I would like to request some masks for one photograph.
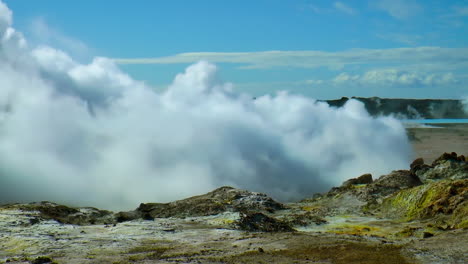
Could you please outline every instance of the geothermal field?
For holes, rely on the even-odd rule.
[[[468,99],[464,98],[466,73],[467,49],[461,48],[415,47],[411,40],[406,48],[350,49],[345,51],[279,50],[232,52],[235,41],[222,45],[230,52],[185,52],[153,58],[115,58],[95,56],[104,40],[117,31],[119,38],[103,48],[108,52],[141,52],[147,40],[138,41],[139,47],[125,50],[121,46],[140,28],[127,25],[144,13],[126,11],[138,5],[124,3],[125,16],[111,23],[113,13],[122,1],[102,7],[103,1],[93,2],[92,7],[76,11],[68,6],[77,4],[69,0],[63,10],[57,10],[65,1],[0,1],[0,263],[287,263],[468,263]],[[296,8],[302,17],[304,9],[316,14],[357,16],[362,13],[338,1],[328,8]],[[99,38],[96,51],[46,24],[48,18],[85,35],[85,39]],[[158,32],[141,36],[162,35],[166,38],[191,26],[189,22],[170,34],[163,30],[180,21],[171,17],[153,27]],[[187,34],[191,38],[170,42],[169,51],[186,43],[203,51],[204,47],[195,45],[201,36]],[[147,76],[148,70],[133,65],[151,64],[156,72],[149,75],[164,84],[156,85],[133,76]],[[80,31],[96,9],[110,15]],[[297,76],[326,73],[322,77],[336,76],[328,80],[317,79],[293,80]],[[209,44],[235,33],[216,30]],[[398,16],[395,8],[386,15],[405,22],[411,12]],[[13,12],[5,2],[19,8],[18,23],[13,24]],[[219,15],[211,11],[204,16],[193,18],[193,23]],[[93,34],[93,29],[110,22],[104,33]],[[158,0],[157,15],[152,13],[149,20],[164,16]],[[365,7],[380,13],[386,1],[377,1],[383,5]],[[314,94],[327,93],[330,100],[314,99]],[[184,18],[210,9],[193,9]],[[69,21],[76,13],[81,14],[76,25]],[[161,38],[153,50],[165,49]],[[371,96],[341,96],[357,93]],[[177,15],[185,8],[176,5]],[[467,16],[464,10],[456,18]],[[401,63],[401,69],[389,68]],[[257,77],[264,80],[258,87]],[[379,42],[387,37],[379,34]]]
[[[468,163],[466,157],[452,153],[446,153],[432,160],[432,152],[444,150],[448,145],[441,142],[449,136],[453,143],[466,144],[467,125],[449,126],[436,128],[410,128],[416,153],[428,159],[428,164],[421,158],[414,161],[409,170],[398,170],[379,177],[367,174],[352,178],[326,192],[314,194],[296,202],[281,203],[264,194],[225,186],[204,194],[168,203],[141,203],[135,210],[115,212],[89,207],[75,207],[49,202],[17,203],[0,206],[0,260],[6,263],[252,263],[466,263],[468,252],[466,244],[468,240],[468,203],[466,199],[468,188]]]

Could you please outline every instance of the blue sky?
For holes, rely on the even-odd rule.
[[[342,96],[364,96],[434,98],[458,98],[468,95],[468,1],[431,0],[423,1],[410,0],[338,1],[304,0],[255,0],[219,1],[211,0],[185,1],[179,0],[161,1],[104,1],[86,0],[74,1],[52,0],[33,1],[27,0],[4,0],[14,13],[14,26],[25,34],[32,43],[49,45],[65,50],[79,60],[86,61],[95,56],[115,58],[120,67],[136,79],[143,80],[161,90],[170,83],[176,74],[192,63],[202,59],[212,61],[220,67],[220,78],[225,81],[232,82],[238,90],[256,95],[286,90],[316,98],[338,98]]]

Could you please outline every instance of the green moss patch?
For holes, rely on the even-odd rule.
[[[468,212],[468,202],[464,199],[468,194],[468,179],[461,180],[445,180],[424,185],[401,191],[391,197],[386,199],[381,206],[382,212],[388,216],[393,216],[402,217],[407,221],[419,219],[440,218],[446,219],[452,228],[466,228]]]

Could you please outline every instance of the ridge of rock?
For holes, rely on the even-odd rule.
[[[43,220],[54,220],[63,224],[83,225],[106,224],[114,224],[115,222],[114,213],[110,211],[89,207],[76,208],[45,201],[41,202],[36,202],[25,204],[18,204],[8,205],[7,207],[13,208],[27,212],[38,212],[37,216],[31,222],[31,224],[35,224]]]
[[[255,232],[291,232],[296,231],[287,223],[259,212],[244,212],[240,214],[240,219],[236,223],[239,229],[246,231]]]
[[[168,203],[142,203],[136,210],[128,212],[121,212],[117,214],[118,221],[126,221],[138,218],[148,219],[175,217],[179,218],[214,215],[225,212],[238,212],[245,211],[272,212],[278,210],[285,209],[284,205],[276,201],[262,193],[253,192],[242,190],[227,186],[223,186],[206,194],[195,196],[189,198]]]
[[[461,189],[457,186],[463,186],[468,179],[468,163],[463,155],[459,156],[455,153],[444,153],[430,165],[425,164],[423,158],[416,159],[411,165],[411,170],[397,170],[371,181],[372,176],[366,174],[362,176],[345,181],[340,187],[334,187],[328,192],[311,199],[306,199],[302,202],[316,204],[316,214],[320,215],[355,214],[361,215],[366,214],[384,214],[388,217],[392,215],[398,216],[403,214],[393,214],[393,206],[401,212],[414,211],[413,209],[405,209],[401,207],[410,207],[417,199],[426,205],[436,204],[435,197],[443,199],[446,205],[454,207],[452,211],[443,211],[447,214],[462,211],[468,211],[460,201],[466,199],[467,193],[463,191],[457,192],[452,191]],[[421,217],[427,217],[435,214],[426,214],[420,213]],[[445,188],[454,192],[445,193]],[[427,208],[427,210],[439,212],[438,210]],[[461,220],[456,223],[460,223],[467,220]],[[429,194],[433,196],[425,197]],[[463,224],[455,224],[460,226]]]
[[[424,164],[417,164],[413,165],[415,163],[414,161],[412,165],[411,171],[420,178],[422,182],[427,183],[439,180],[446,179],[464,179],[468,178],[468,162],[467,157],[461,155],[459,156],[454,152],[450,153],[444,153],[434,161],[431,165]]]

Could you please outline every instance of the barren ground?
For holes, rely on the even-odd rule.
[[[426,163],[430,163],[442,153],[445,152],[455,152],[461,155],[468,156],[468,124],[438,124],[425,128],[408,128],[407,131],[412,139],[411,142],[414,148],[415,154],[415,158],[422,157]]]

